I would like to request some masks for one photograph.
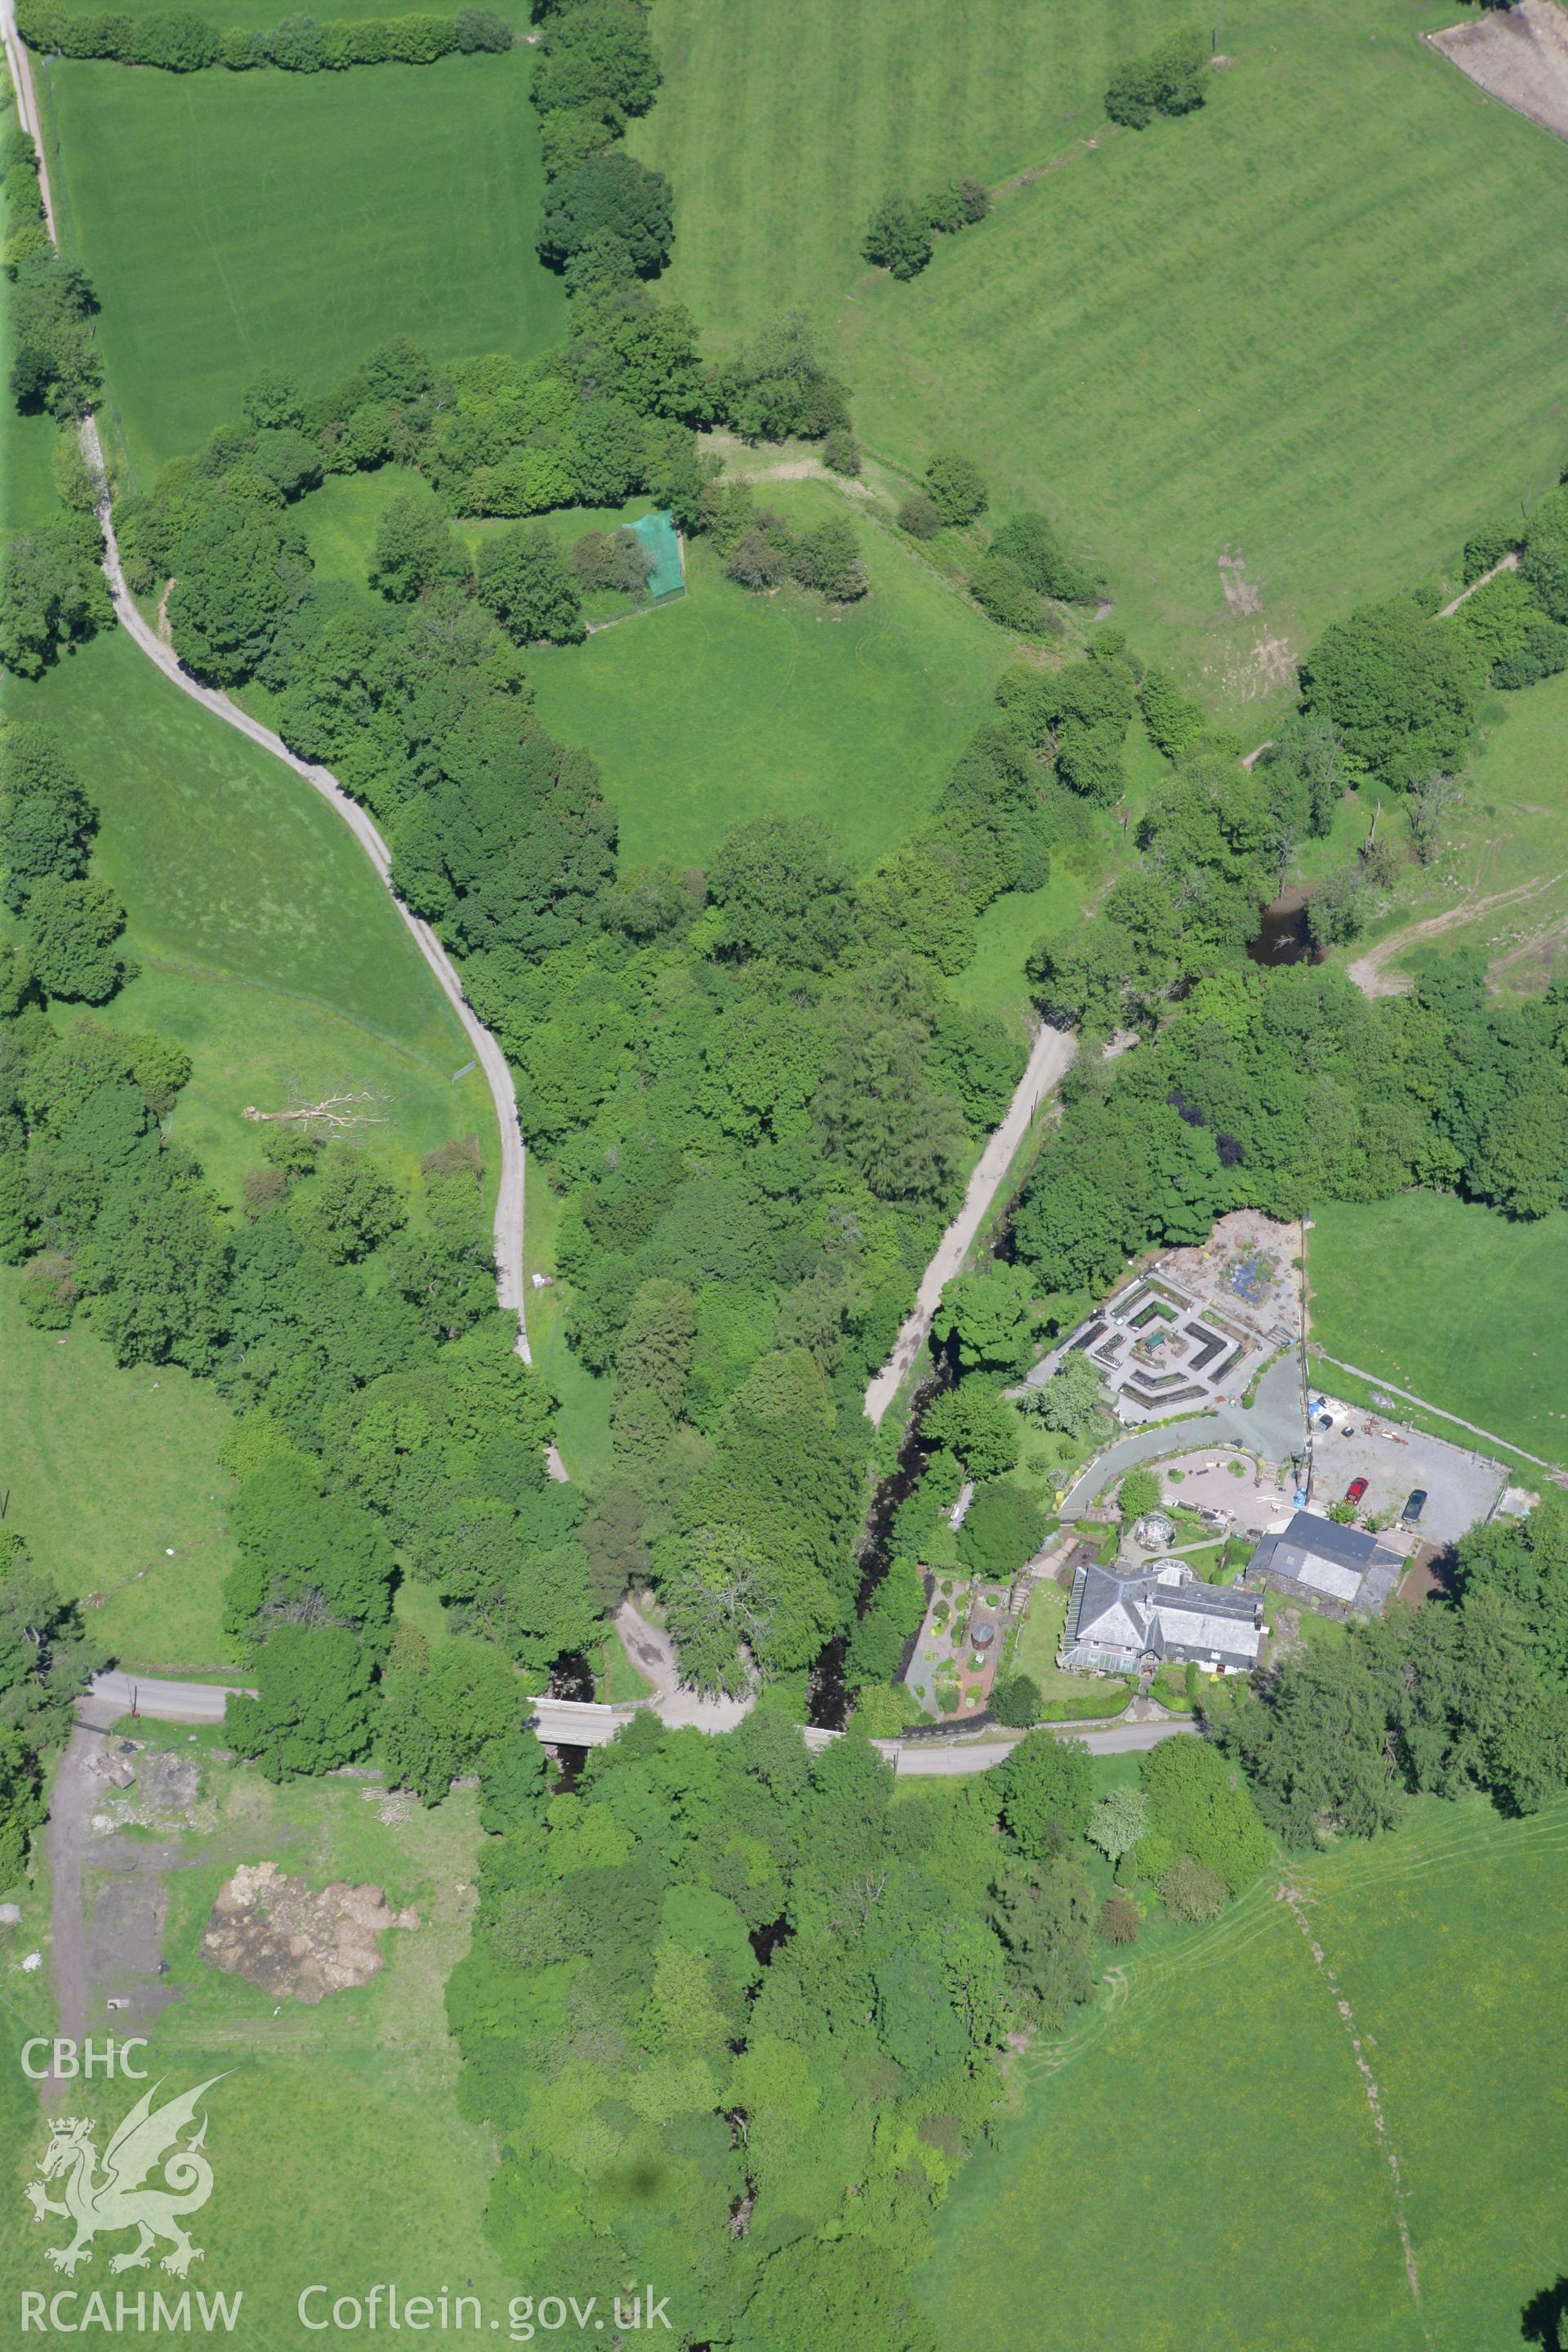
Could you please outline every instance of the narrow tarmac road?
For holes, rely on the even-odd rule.
[[[101,1673],[93,1678],[86,1701],[78,1704],[109,1703],[113,1710],[108,1720],[136,1712],[162,1720],[195,1724],[222,1723],[229,1694],[247,1690],[243,1684],[221,1685],[139,1676],[118,1669]]]
[[[78,1702],[79,1723],[102,1728],[131,1710],[133,1700],[143,1717],[190,1724],[221,1722],[230,1691],[243,1686],[142,1679],[117,1670],[96,1677],[87,1696]],[[673,1681],[673,1651],[665,1638],[626,1603],[615,1621],[630,1652],[640,1627],[649,1654],[637,1662],[650,1675],[657,1669],[666,1686],[656,1691],[651,1710],[670,1727],[697,1727],[714,1733],[732,1728],[750,1708],[749,1701],[700,1702]],[[985,1769],[1005,1759],[1015,1741],[957,1738],[951,1743],[880,1740],[874,1743],[902,1775],[961,1776]],[[534,1723],[542,1738],[553,1743],[587,1746],[605,1744],[639,1710],[632,1706],[613,1706],[544,1697],[534,1702]],[[1079,1733],[1070,1723],[1048,1726],[1059,1737],[1082,1738],[1093,1754],[1138,1752],[1194,1727],[1184,1717],[1119,1723]],[[807,1744],[816,1749],[842,1735],[804,1727]],[[630,1637],[624,1618],[628,1613],[635,1625]],[[51,1807],[51,1827],[60,1783]]]
[[[345,793],[328,770],[299,760],[275,733],[247,714],[226,696],[196,681],[141,615],[126,587],[109,502],[106,471],[96,419],[89,415],[79,426],[82,453],[94,479],[105,485],[98,509],[105,542],[103,568],[119,619],[132,642],[183,693],[287,765],[326,800],[358,840],[469,1041],[489,1087],[500,1130],[500,1175],[493,1225],[498,1304],[518,1317],[517,1353],[531,1363],[526,1324],[524,1278],[525,1156],[511,1073],[500,1045],[468,1005],[450,958],[428,924],[414,915],[394,889],[386,844],[368,814]],[[30,60],[16,31],[15,0],[0,0],[0,35],[22,124],[33,138],[38,153],[40,198],[50,236],[58,242],[55,213]]]
[[[899,1777],[952,1777],[988,1769],[1006,1759],[1016,1743],[995,1740],[943,1748],[921,1742],[886,1743],[896,1748],[895,1767]],[[1145,1751],[1173,1736],[1194,1735],[1195,1727],[1189,1718],[1172,1718],[1162,1721],[1134,1723],[1076,1734],[1070,1724],[1048,1726],[1059,1738],[1080,1738],[1092,1755],[1111,1755]]]

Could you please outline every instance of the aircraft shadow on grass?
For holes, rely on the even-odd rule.
[[[1540,2352],[1564,2352],[1563,2335],[1564,2322],[1568,2320],[1568,2274],[1560,2274],[1552,2285],[1542,2288],[1522,2306],[1521,2316],[1521,2335],[1525,2343],[1540,2347]]]

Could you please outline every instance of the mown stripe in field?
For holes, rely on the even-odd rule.
[[[758,0],[658,0],[653,22],[667,76],[657,108],[630,131],[635,150],[669,173],[677,192],[679,236],[670,283],[713,332],[728,340],[777,309],[797,303],[819,310],[851,289],[861,273],[858,245],[870,207],[889,190],[922,194],[936,180],[966,173],[992,183],[1061,145],[1068,120],[1097,112],[1108,59],[1152,39],[1165,19],[1152,0],[1082,10],[1003,0],[984,8],[952,7],[948,0],[919,0],[897,9],[872,0],[807,0],[787,12]]]
[[[1099,105],[1108,65],[1165,29],[1164,14],[1136,5],[972,9],[814,0],[784,13],[760,0],[659,0],[655,20],[672,67],[658,105],[632,138],[681,191],[681,239],[670,283],[721,341],[796,302],[835,327],[861,432],[875,450],[918,468],[933,443],[959,442],[986,467],[995,506],[1043,502],[1110,571],[1113,594],[1143,650],[1248,719],[1288,688],[1292,660],[1334,612],[1453,560],[1467,531],[1555,476],[1563,443],[1553,407],[1568,355],[1568,285],[1561,267],[1562,146],[1486,102],[1418,40],[1427,0],[1329,1],[1304,13],[1278,0],[1240,0],[1225,19],[1226,66],[1199,116],[1112,136]],[[942,243],[925,275],[902,287],[864,268],[858,240],[879,195],[964,169],[996,182],[1099,134],[1100,148],[1009,197],[984,226]],[[1263,601],[1257,614],[1226,604],[1216,558],[1239,548]],[[767,91],[775,126],[758,136],[757,92]]]
[[[489,348],[527,353],[555,339],[564,310],[559,282],[539,266],[533,248],[542,184],[536,117],[528,101],[530,52],[503,56],[447,58],[434,66],[322,75],[125,72],[111,63],[54,61],[40,89],[48,135],[58,138],[63,235],[89,268],[102,306],[97,330],[131,457],[142,477],[237,415],[242,392],[265,360],[325,386],[391,334],[406,332],[441,358]]]

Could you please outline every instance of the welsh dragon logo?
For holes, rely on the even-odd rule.
[[[181,2220],[204,2206],[213,2188],[213,2171],[204,2150],[207,2117],[184,2146],[177,2145],[180,2134],[192,2123],[198,2103],[221,2074],[154,2110],[153,2102],[163,2084],[155,2084],[142,2095],[114,2132],[103,2155],[101,2179],[91,2119],[53,2118],[50,2140],[37,2166],[43,2180],[27,2182],[24,2192],[38,2221],[58,2215],[76,2225],[71,2243],[46,2251],[55,2268],[69,2275],[90,2258],[93,2237],[134,2229],[140,2233],[135,2247],[110,2258],[111,2273],[148,2265],[158,2241],[169,2240],[173,2250],[162,2259],[162,2269],[183,2277],[204,2251],[193,2245]],[[49,2200],[41,2183],[64,2177],[64,2202]],[[162,2166],[163,2186],[147,2186],[148,2175]]]

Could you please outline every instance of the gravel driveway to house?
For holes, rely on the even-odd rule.
[[[1130,1468],[1141,1463],[1168,1459],[1186,1470],[1190,1458],[1207,1459],[1226,1446],[1239,1446],[1277,1467],[1303,1448],[1304,1435],[1299,1357],[1294,1349],[1263,1373],[1253,1408],[1228,1403],[1212,1412],[1165,1423],[1149,1423],[1114,1443],[1073,1485],[1060,1508],[1065,1519],[1084,1511]],[[1222,1501],[1225,1508],[1240,1511],[1232,1485],[1227,1484],[1214,1491],[1173,1492],[1171,1500]],[[1280,1508],[1289,1507],[1289,1493],[1281,1496]]]
[[[1423,1540],[1447,1544],[1489,1515],[1508,1484],[1503,1469],[1489,1458],[1357,1408],[1342,1406],[1330,1396],[1326,1403],[1336,1426],[1329,1433],[1314,1430],[1313,1509],[1325,1511],[1358,1476],[1370,1481],[1363,1515],[1400,1508],[1413,1488],[1426,1487],[1430,1496],[1418,1526]]]
[[[1261,1531],[1279,1523],[1292,1511],[1295,1488],[1289,1480],[1281,1481],[1271,1468],[1260,1477],[1252,1463],[1232,1451],[1209,1449],[1186,1455],[1169,1466],[1182,1470],[1182,1484],[1164,1486],[1164,1504],[1224,1512],[1234,1523],[1236,1532]],[[1237,1460],[1245,1461],[1245,1475],[1237,1477],[1230,1465]]]

